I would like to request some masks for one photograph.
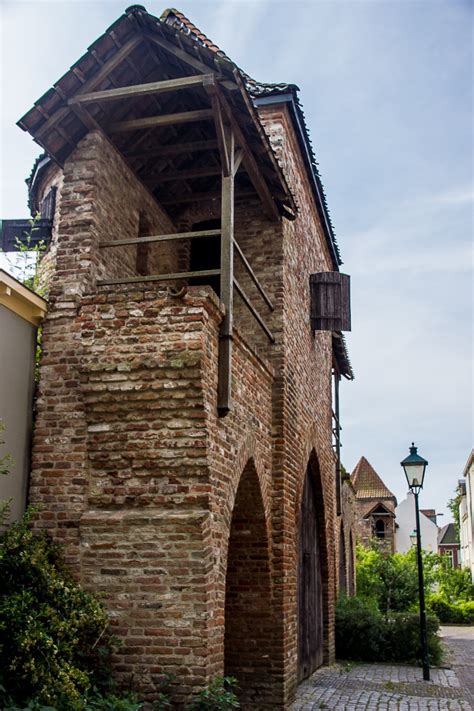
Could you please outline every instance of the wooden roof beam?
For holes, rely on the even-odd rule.
[[[84,93],[93,89],[103,81],[111,71],[117,67],[133,50],[140,43],[140,36],[135,36],[122,46],[120,50],[111,57],[105,62],[97,73],[84,83],[79,92]],[[53,127],[55,123],[62,120],[68,113],[70,107],[66,104],[53,114],[39,129],[34,135],[35,139],[41,139]],[[23,124],[21,119],[18,123],[23,129],[28,130]]]
[[[121,121],[110,124],[107,129],[114,132],[130,131],[140,129],[144,129],[152,127],[174,125],[178,123],[182,123],[193,122],[212,119],[214,115],[210,109],[189,111],[171,114],[167,114],[159,116],[153,116],[136,119]]]
[[[255,189],[258,194],[267,215],[272,220],[279,220],[280,218],[278,207],[273,199],[267,184],[263,176],[241,129],[238,123],[234,118],[231,108],[225,98],[216,86],[220,103],[224,113],[235,135],[236,141],[243,153],[242,159],[250,179]]]
[[[221,175],[221,168],[218,164],[217,166],[210,166],[206,168],[176,171],[170,172],[164,169],[163,173],[156,176],[150,175],[150,182],[154,185],[158,185],[167,182],[183,180],[191,180],[193,179]]]
[[[202,74],[172,79],[127,86],[106,90],[78,95],[69,100],[70,105],[78,103],[99,102],[139,97],[148,95],[185,89],[195,88],[203,85],[207,79],[214,75]]]
[[[147,151],[134,152],[129,154],[124,153],[126,159],[139,159],[151,157],[164,157],[177,155],[185,153],[199,152],[201,151],[216,150],[218,146],[217,140],[213,139],[211,140],[207,140],[178,143],[170,145],[164,145],[158,148],[154,148]]]
[[[145,35],[150,42],[159,47],[166,52],[173,55],[182,62],[188,65],[202,74],[207,74],[212,73],[217,77],[221,77],[221,72],[213,71],[211,67],[197,58],[196,56],[192,56],[188,51],[177,47],[172,43],[163,37],[154,36],[147,32]],[[226,89],[233,90],[239,90],[237,83],[227,79],[222,81]],[[179,39],[179,33],[177,33]]]

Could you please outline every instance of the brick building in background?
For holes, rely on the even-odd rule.
[[[245,74],[178,11],[166,11],[159,21],[140,6],[131,6],[19,122],[47,152],[36,165],[29,183],[31,208],[43,212],[42,228],[52,236],[42,264],[49,294],[49,311],[45,321],[30,493],[31,503],[43,505],[37,521],[66,546],[67,560],[85,587],[104,592],[116,634],[124,641],[115,658],[117,672],[126,677],[134,672],[152,693],[155,678],[164,672],[176,675],[179,703],[217,674],[232,674],[239,680],[244,708],[283,709],[291,699],[298,681],[334,657],[334,607],[337,588],[353,590],[353,524],[341,521],[338,392],[340,377],[353,378],[342,333],[349,328],[348,278],[339,273],[340,259],[295,85],[260,85]]]
[[[357,516],[357,540],[364,545],[369,545],[372,540],[376,539],[391,553],[395,552],[395,510],[397,503],[395,496],[386,486],[380,477],[365,457],[361,457],[351,476],[351,482],[355,493]]]

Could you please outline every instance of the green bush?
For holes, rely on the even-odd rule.
[[[418,613],[403,612],[401,613],[391,613],[384,618],[383,633],[384,640],[382,650],[381,661],[390,662],[401,662],[413,664],[421,663],[422,655],[420,636],[420,618]],[[427,623],[428,656],[430,664],[438,665],[442,658],[442,651],[441,642],[437,634],[439,627],[438,619],[434,616],[428,614]]]
[[[45,534],[36,535],[30,530],[28,516],[21,522],[12,524],[0,537],[0,578],[2,585],[0,600],[0,707],[10,701],[21,706],[34,698],[36,703],[70,709],[83,708],[82,699],[89,689],[105,689],[110,678],[109,659],[111,647],[107,615],[101,603],[91,595],[83,591],[64,567],[58,549]]]
[[[217,677],[212,680],[208,686],[199,693],[196,699],[189,708],[189,711],[229,711],[240,708],[240,704],[233,689],[237,687],[237,680],[233,677]]]
[[[84,702],[80,707],[82,711],[140,711],[144,704],[136,701],[134,695],[127,695],[118,697],[114,694],[108,694],[105,696],[97,697]],[[66,707],[68,710],[72,707],[45,705],[36,699],[32,699],[24,704],[19,705],[11,703],[2,707],[3,711],[65,711]],[[77,705],[72,708],[77,708]]]
[[[403,612],[391,612],[386,615],[381,614],[374,603],[366,599],[340,597],[336,610],[336,654],[339,659],[373,662],[418,663],[421,659],[419,615],[415,613]],[[438,664],[441,660],[441,643],[436,633],[439,626],[437,618],[431,616],[427,618],[428,648],[431,664]]]
[[[429,595],[427,602],[427,607],[430,612],[438,617],[441,623],[446,624],[474,624],[474,601],[468,601],[450,602],[441,594]]]
[[[348,597],[342,596],[338,601],[336,609],[336,654],[338,658],[350,660],[378,661],[382,652],[383,636],[383,619],[374,602],[356,597]]]

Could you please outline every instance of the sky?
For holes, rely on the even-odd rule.
[[[249,75],[263,82],[290,82],[298,85],[344,264],[340,269],[352,276],[352,331],[346,337],[356,380],[341,386],[342,459],[350,472],[364,454],[400,502],[407,489],[400,464],[413,440],[429,463],[419,505],[445,513],[441,525],[452,519],[446,507],[462,474],[473,440],[472,396],[473,316],[472,246],[473,230],[473,56],[474,0],[317,0],[179,1],[178,7]],[[53,2],[1,0],[1,218],[27,217],[25,180],[40,149],[15,123],[125,9],[127,2],[74,0]],[[158,16],[167,6],[154,0],[143,0],[148,11]]]

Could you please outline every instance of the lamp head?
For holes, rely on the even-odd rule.
[[[425,472],[428,461],[426,460],[417,453],[417,448],[413,442],[410,448],[410,454],[400,463],[404,470],[408,485],[410,490],[417,494],[423,487]]]

